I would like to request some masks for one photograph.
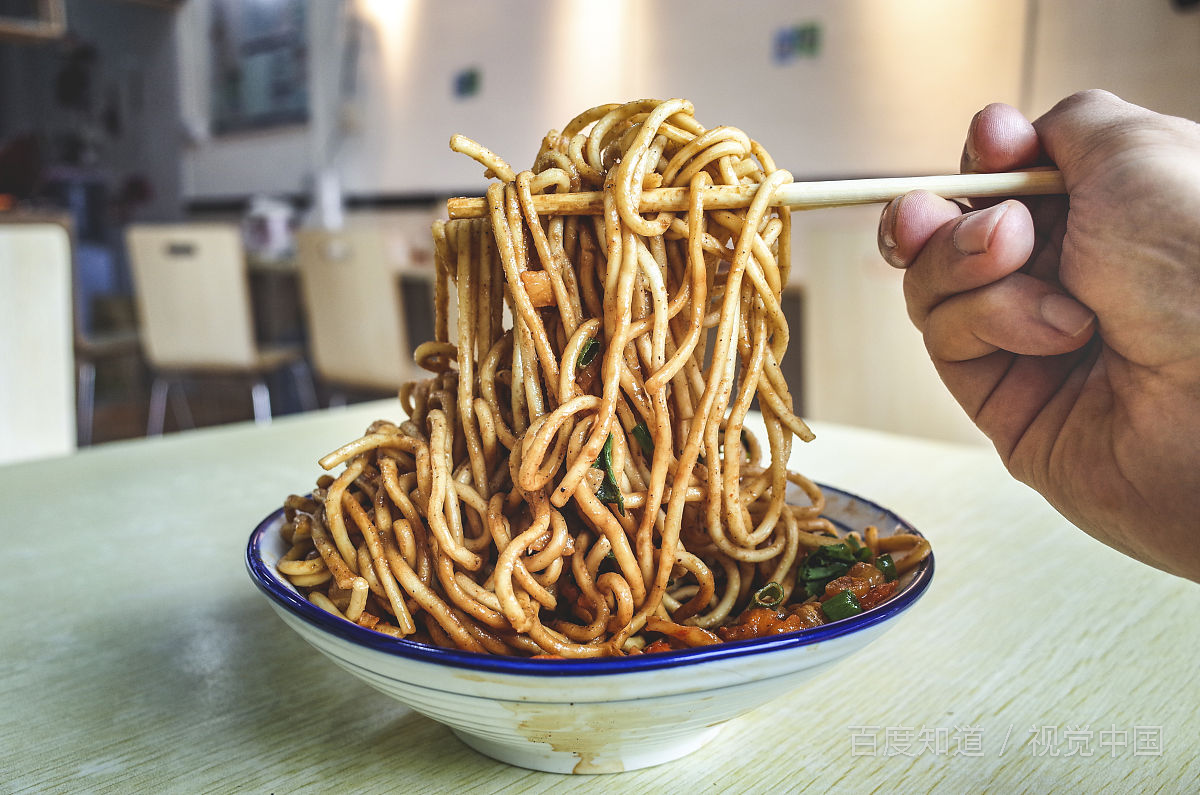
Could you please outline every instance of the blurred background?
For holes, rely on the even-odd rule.
[[[281,414],[387,395],[411,373],[411,347],[432,335],[432,256],[428,230],[449,196],[482,194],[487,182],[477,164],[448,150],[450,134],[464,132],[520,168],[529,166],[544,134],[591,105],[644,97],[691,99],[701,124],[742,127],[800,180],[955,173],[968,121],[987,102],[1008,101],[1033,118],[1076,89],[1099,87],[1164,113],[1200,119],[1200,95],[1192,82],[1200,64],[1200,10],[1187,0],[640,0],[15,0],[0,0],[0,418],[0,462],[67,451],[77,446]],[[982,440],[943,391],[903,310],[898,273],[884,265],[874,247],[878,207],[803,212],[794,226],[794,268],[785,301],[793,334],[785,369],[807,417],[975,444]]]

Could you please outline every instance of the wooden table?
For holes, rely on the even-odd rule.
[[[391,401],[280,419],[270,426],[239,425],[104,445],[63,458],[0,469],[7,491],[0,533],[4,551],[0,717],[0,790],[8,792],[369,792],[630,791],[995,792],[1196,791],[1200,774],[1195,664],[1200,650],[1200,587],[1134,563],[1074,530],[1033,493],[1010,479],[990,451],[817,424],[818,440],[799,449],[794,462],[802,471],[890,506],[929,535],[937,556],[937,573],[929,592],[895,629],[847,663],[727,726],[714,742],[686,759],[655,768],[614,775],[569,778],[508,767],[465,749],[448,730],[392,702],[340,671],[286,628],[251,584],[241,561],[248,533],[287,493],[308,488],[318,472],[316,458],[358,434],[372,418],[400,414]]]

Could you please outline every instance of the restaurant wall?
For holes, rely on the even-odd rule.
[[[190,0],[176,11],[174,37],[178,62],[180,103],[176,120],[183,137],[179,166],[185,199],[243,199],[255,194],[295,194],[303,190],[311,172],[312,147],[319,134],[316,130],[328,123],[325,114],[313,113],[312,122],[220,135],[213,131],[211,104],[212,47],[211,38],[213,11],[211,0]],[[336,67],[329,60],[324,35],[337,19],[339,3],[309,3],[307,18],[309,33],[309,67],[315,87],[323,85],[321,78]]]
[[[1105,88],[1129,101],[1165,113],[1200,121],[1200,91],[1196,91],[1195,78],[1200,71],[1200,5],[1181,10],[1173,0],[1145,0],[1136,3],[1125,0],[1044,0],[1036,5],[1036,22],[1030,38],[1031,58],[1029,98],[1025,110],[1033,116],[1042,114],[1060,99],[1082,89]]]
[[[483,183],[479,168],[446,148],[451,132],[471,134],[517,164],[529,163],[541,135],[590,104],[637,96],[684,96],[694,100],[702,121],[741,125],[765,143],[783,165],[802,177],[954,171],[965,123],[979,106],[993,100],[1009,101],[1036,115],[1073,90],[1101,86],[1165,112],[1200,118],[1200,96],[1186,79],[1200,64],[1200,11],[1177,11],[1169,0],[1129,3],[1124,0],[972,0],[968,14],[959,0],[842,0],[758,0],[749,14],[745,5],[711,0],[516,0],[496,4],[454,0],[353,0],[359,31],[354,96],[338,98],[349,24],[336,1],[309,4],[313,116],[308,125],[215,137],[208,128],[209,0],[189,0],[176,14],[184,128],[190,136],[182,152],[182,194],[189,199],[237,196],[260,192],[304,193],[314,173],[332,163],[350,195],[456,192]],[[477,76],[475,93],[455,94],[456,80]]]
[[[1200,96],[1186,79],[1200,64],[1200,11],[1178,11],[1170,0],[1129,3],[1124,0],[972,0],[968,14],[959,0],[842,0],[757,0],[752,7],[713,0],[521,0],[485,4],[464,0],[351,0],[357,21],[342,13],[339,1],[308,4],[312,117],[306,125],[214,136],[208,114],[210,0],[189,0],[175,13],[183,128],[189,134],[182,152],[182,194],[189,199],[234,197],[257,193],[305,193],[315,173],[332,165],[347,193],[360,196],[455,192],[483,184],[479,168],[446,147],[450,134],[458,131],[477,138],[517,165],[529,163],[542,134],[591,104],[641,96],[686,96],[706,124],[732,123],[747,129],[799,178],[953,171],[966,122],[986,101],[1009,101],[1036,115],[1073,90],[1101,86],[1165,112],[1200,118]],[[346,96],[343,47],[358,32],[353,95]],[[473,91],[460,90],[474,76]]]
[[[317,173],[332,168],[349,196],[445,193],[484,185],[482,169],[447,147],[451,133],[460,132],[475,137],[516,163],[531,162],[542,135],[588,103],[596,104],[623,95],[625,52],[610,48],[587,48],[585,37],[606,29],[613,33],[631,2],[591,3],[514,0],[505,3],[429,2],[422,0],[364,0],[351,5],[357,14],[343,14],[338,3],[309,4],[311,117],[309,125],[217,136],[210,133],[206,79],[210,69],[207,39],[211,8],[209,0],[192,0],[180,15],[178,34],[186,84],[184,112],[195,135],[183,158],[189,199],[219,198],[257,192],[305,193]]]
[[[971,14],[953,13],[954,0],[847,0],[835,4],[813,0],[759,0],[749,14],[744,4],[690,0],[513,0],[503,3],[476,3],[465,0],[363,0],[358,3],[359,35],[354,95],[341,101],[335,96],[348,24],[333,2],[309,5],[313,121],[306,127],[219,136],[206,135],[208,0],[191,0],[179,14],[188,124],[198,133],[185,155],[185,185],[190,198],[262,191],[303,191],[312,174],[333,162],[350,195],[452,192],[484,184],[480,167],[448,151],[447,140],[454,131],[473,136],[517,165],[529,164],[545,131],[560,128],[578,111],[598,103],[645,96],[692,98],[703,123],[740,125],[768,146],[781,165],[804,177],[954,170],[963,124],[988,99],[1018,100],[1025,4],[1003,0],[974,0]],[[474,76],[474,91],[461,89]]]
[[[654,95],[688,96],[704,118],[743,127],[767,147],[779,164],[800,177],[865,176],[956,172],[963,129],[973,113],[990,100],[1018,102],[1023,55],[1025,3],[1008,0],[973,0],[969,13],[961,13],[962,3],[943,0],[858,0],[835,3],[807,0],[754,3],[751,15],[744,4],[708,3],[698,21],[675,32],[675,21],[689,19],[689,0],[661,0],[647,6],[648,24],[652,30],[669,31],[643,54],[637,90]],[[817,39],[811,49],[796,45],[797,38]]]

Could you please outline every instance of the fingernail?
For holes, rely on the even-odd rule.
[[[962,154],[960,160],[960,171],[964,173],[977,171],[979,163],[979,157],[975,147],[974,136],[978,121],[981,112],[974,116],[970,122]]]
[[[1004,202],[989,208],[964,215],[955,228],[952,238],[954,246],[961,254],[968,255],[982,254],[988,250],[993,232],[1001,219],[1008,209],[1008,203]]]
[[[1043,320],[1052,327],[1069,337],[1076,337],[1088,329],[1094,321],[1094,315],[1089,309],[1072,298],[1063,294],[1053,293],[1045,296],[1040,302],[1040,313]]]
[[[895,250],[897,245],[895,227],[899,206],[904,199],[903,195],[888,204],[881,215],[878,239],[878,244],[881,254],[888,263],[894,267],[903,268],[907,264],[899,259]]]

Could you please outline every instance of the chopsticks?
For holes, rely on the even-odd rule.
[[[1053,169],[1015,172],[839,180],[789,183],[779,187],[771,201],[771,206],[784,206],[796,209],[808,209],[887,202],[910,191],[925,190],[946,198],[986,198],[1062,194],[1065,190],[1061,173]],[[533,197],[535,209],[542,215],[585,215],[602,213],[603,195],[600,191],[563,194],[539,194]],[[639,207],[643,213],[686,211],[689,191],[686,186],[644,190]],[[705,207],[711,209],[732,209],[748,207],[757,189],[755,185],[713,186],[706,188]],[[460,197],[447,200],[449,219],[477,218],[487,214],[487,202],[485,198]]]

